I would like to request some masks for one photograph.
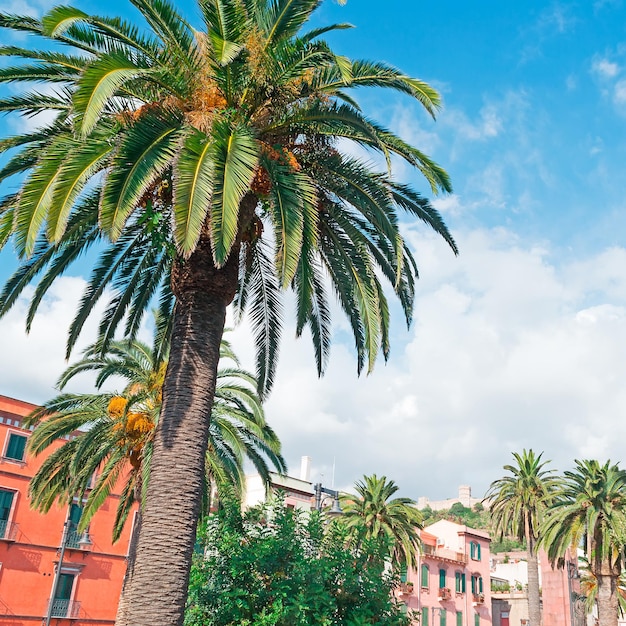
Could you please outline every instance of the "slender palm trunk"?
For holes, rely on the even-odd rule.
[[[134,571],[128,592],[128,607],[124,622],[117,622],[118,626],[179,626],[183,623],[188,581],[199,513],[201,505],[209,424],[215,390],[221,342],[227,306],[236,292],[238,269],[238,246],[234,249],[227,264],[219,269],[214,266],[209,239],[203,235],[196,250],[188,260],[178,260],[172,273],[172,287],[176,297],[169,363],[164,384],[163,405],[155,436],[152,461]]]
[[[598,618],[598,626],[618,626],[618,607],[617,584],[617,577],[612,575],[597,575],[597,594]]]
[[[531,626],[540,626],[542,622],[540,593],[539,584],[539,570],[536,546],[536,543],[531,530],[528,518],[525,523],[526,528],[525,530],[527,546],[528,594],[529,617]]]

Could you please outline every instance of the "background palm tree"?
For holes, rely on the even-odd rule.
[[[136,339],[131,342],[112,342],[103,356],[98,345],[88,347],[81,360],[67,368],[58,382],[61,389],[76,375],[89,371],[97,373],[95,384],[98,389],[111,378],[125,380],[123,393],[62,394],[35,410],[26,420],[27,425],[37,425],[29,441],[29,450],[36,456],[60,438],[71,435],[71,439],[49,455],[31,481],[29,488],[31,503],[45,513],[55,501],[71,501],[77,495],[84,503],[76,532],[83,530],[114,487],[123,482],[113,530],[114,541],[119,538],[133,504],[143,500],[149,475],[153,439],[162,403],[162,386],[167,364],[168,346],[153,350]],[[218,496],[224,491],[231,498],[241,498],[245,486],[244,459],[250,460],[267,486],[270,482],[270,464],[279,472],[287,471],[278,438],[266,422],[260,400],[255,392],[256,382],[252,375],[238,367],[238,361],[227,341],[222,340],[220,358],[232,361],[235,366],[219,370],[205,462],[205,477],[201,514],[206,516],[210,512],[212,488],[216,484]],[[129,545],[127,567],[116,620],[123,622],[127,619],[128,595],[124,591],[132,582],[135,569],[138,537],[142,526],[142,505],[138,508]]]
[[[340,521],[346,524],[362,539],[378,539],[384,536],[390,543],[392,560],[397,567],[413,567],[416,563],[416,557],[420,549],[419,531],[422,527],[422,516],[413,500],[403,497],[391,498],[400,488],[391,480],[387,480],[386,476],[379,477],[375,475],[366,476],[354,485],[358,495],[341,494],[341,505],[344,513]]]
[[[0,101],[1,110],[28,115],[43,111],[57,112],[53,123],[3,142],[0,149],[14,149],[0,173],[0,182],[13,174],[23,175],[20,192],[0,199],[0,246],[11,241],[25,262],[0,294],[0,313],[7,312],[26,285],[39,275],[27,321],[28,326],[52,281],[96,243],[114,242],[101,253],[70,332],[68,351],[100,297],[111,287],[114,293],[99,326],[103,351],[123,320],[126,337],[133,338],[153,297],[159,298],[163,333],[171,329],[172,345],[165,381],[161,418],[156,429],[135,580],[130,589],[131,624],[182,623],[189,570],[202,498],[206,449],[226,307],[234,301],[237,312],[249,311],[255,336],[259,388],[265,394],[273,383],[282,319],[280,290],[292,288],[296,295],[297,335],[310,328],[319,373],[324,371],[331,338],[329,286],[347,316],[355,339],[358,369],[372,370],[378,352],[389,354],[389,308],[381,280],[390,282],[410,322],[417,268],[400,232],[399,211],[425,222],[457,250],[438,213],[413,188],[393,180],[389,164],[396,155],[425,176],[433,192],[451,189],[447,174],[424,154],[364,115],[349,92],[356,87],[380,87],[406,93],[434,116],[440,97],[430,86],[383,63],[349,59],[333,52],[321,35],[348,26],[341,24],[300,32],[321,0],[199,0],[197,11],[204,23],[194,27],[166,0],[130,0],[149,29],[144,32],[124,20],[88,15],[74,7],[56,7],[40,20],[28,16],[0,15],[0,26],[44,37],[43,51],[12,47],[3,53],[21,58],[21,65],[0,68],[0,82],[37,81],[59,89],[15,95]],[[351,144],[367,148],[388,162],[381,172],[343,148]]]
[[[51,444],[68,435],[75,435],[49,455],[31,481],[29,492],[31,504],[46,513],[55,501],[67,502],[77,495],[84,503],[79,529],[83,530],[114,487],[123,482],[113,532],[113,540],[118,539],[134,502],[141,500],[148,475],[153,437],[161,408],[163,379],[167,364],[167,351],[160,351],[161,358],[142,341],[113,341],[103,357],[97,345],[88,347],[81,360],[67,368],[58,382],[60,390],[78,374],[90,371],[97,373],[95,385],[99,389],[112,378],[125,381],[121,393],[61,394],[33,411],[26,420],[27,426],[36,425],[28,444],[30,452],[36,455],[46,451]],[[222,341],[222,359],[233,361],[234,367],[220,367],[206,459],[206,480],[203,513],[208,513],[212,483],[216,484],[218,492],[225,487],[230,495],[241,498],[245,484],[244,463],[246,459],[251,462],[266,484],[270,483],[270,465],[278,472],[287,471],[277,436],[266,421],[260,400],[256,394],[254,376],[238,367],[238,362],[228,343]]]
[[[526,543],[528,570],[528,595],[529,617],[532,624],[541,624],[541,610],[537,551],[540,525],[546,510],[550,505],[559,485],[558,477],[553,476],[554,470],[544,469],[549,462],[541,460],[543,453],[537,455],[531,450],[513,453],[516,465],[505,465],[504,469],[511,474],[492,482],[485,499],[490,502],[489,508],[494,533],[500,540],[506,537],[514,537]]]
[[[603,466],[596,460],[575,460],[575,471],[565,471],[563,486],[545,517],[541,530],[543,543],[554,566],[570,547],[574,552],[579,546],[583,547],[589,563],[589,570],[597,580],[597,600],[599,623],[603,626],[618,626],[618,584],[623,565],[623,549],[626,544],[626,473],[608,460]]]
[[[591,613],[597,602],[597,594],[598,588],[596,576],[590,571],[589,560],[585,557],[579,557],[579,567],[581,592],[584,597],[584,604],[587,613]],[[617,585],[617,593],[619,612],[619,617],[626,615],[626,572],[622,569]]]

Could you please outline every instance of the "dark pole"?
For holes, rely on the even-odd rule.
[[[71,522],[68,518],[64,524],[60,550],[59,561],[56,568],[53,584],[46,617],[44,622],[45,626],[49,626],[52,616],[54,602],[59,582],[67,542],[69,526]]]
[[[317,482],[314,486],[315,498],[315,509],[316,511],[321,512],[321,502],[322,488],[322,484]]]

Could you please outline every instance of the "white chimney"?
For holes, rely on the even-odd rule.
[[[312,458],[308,456],[302,456],[301,458],[300,479],[304,481],[310,482],[310,470]]]

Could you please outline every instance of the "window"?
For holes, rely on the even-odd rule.
[[[475,615],[474,622],[475,626],[480,626],[480,616],[477,612]]]
[[[446,587],[446,570],[444,569],[440,569],[439,572],[439,588],[441,589]]]
[[[428,588],[429,586],[429,569],[428,565],[423,564],[421,568],[421,587],[424,588]]]
[[[408,572],[406,564],[402,564],[399,574],[400,576],[400,582],[402,583],[406,583],[408,579]]]
[[[472,594],[483,594],[483,578],[479,575],[473,575],[471,579],[471,586]]]
[[[456,614],[456,626],[463,626],[463,615],[461,611],[457,611]]]
[[[429,626],[429,608],[427,607],[422,607],[421,615],[420,626]]]
[[[54,597],[52,609],[52,617],[60,618],[64,618],[71,615],[70,606],[75,577],[75,574],[65,573],[61,573],[59,577],[58,584]]]
[[[6,458],[19,461],[24,461],[24,456],[27,437],[16,433],[11,432],[8,436],[8,441],[4,457]]]
[[[15,493],[12,491],[0,489],[0,538],[3,538],[7,537],[8,524]]]
[[[78,525],[82,516],[83,507],[73,502],[70,506],[68,517],[69,523],[66,546],[77,549],[80,548],[80,544],[82,533],[78,533]]]
[[[445,608],[440,608],[439,615],[440,613],[440,626],[446,626],[447,620],[447,612]]]
[[[472,541],[471,543],[470,541],[470,556],[472,560],[475,560],[480,561],[481,559],[481,547],[479,543],[477,542]]]
[[[455,574],[455,590],[457,594],[465,593],[466,589],[466,580],[465,573],[458,571]]]

